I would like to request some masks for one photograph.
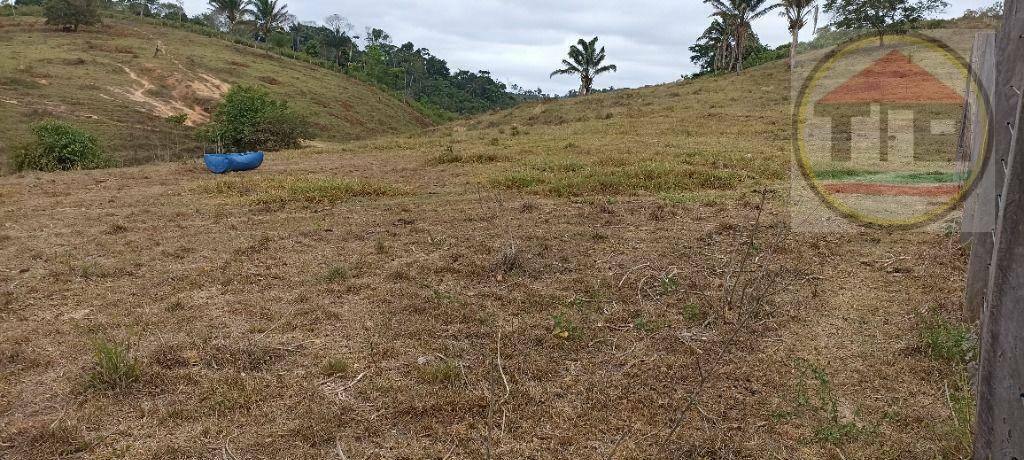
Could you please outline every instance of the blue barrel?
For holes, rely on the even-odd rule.
[[[256,169],[262,164],[264,157],[264,152],[246,152],[244,153],[232,153],[226,154],[210,153],[204,154],[204,162],[208,170],[216,174],[221,174],[231,172],[246,171]]]

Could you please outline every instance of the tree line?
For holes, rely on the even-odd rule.
[[[209,0],[210,10],[193,17],[186,15],[181,0],[171,3],[154,0],[15,0],[16,5],[43,5],[49,22],[70,30],[99,22],[98,6],[125,11],[129,13],[198,25],[327,62],[351,75],[377,84],[417,102],[438,118],[474,114],[493,109],[510,107],[521,101],[549,98],[541,89],[529,90],[496,81],[488,71],[452,71],[445,60],[409,42],[396,46],[388,33],[379,28],[367,28],[362,37],[353,33],[354,27],[345,17],[335,14],[327,16],[322,23],[299,21],[287,11],[287,5],[281,0]],[[882,46],[886,35],[903,33],[949,6],[945,0],[777,0],[702,0],[713,8],[712,22],[689,49],[699,70],[690,77],[729,72],[741,73],[745,67],[788,57],[791,67],[796,66],[800,32],[809,24],[818,36],[811,44],[824,46],[862,30],[872,30]],[[594,79],[600,74],[617,71],[617,66],[604,63],[606,52],[604,47],[597,48],[598,37],[589,40],[581,39],[570,47],[567,58],[551,75],[576,75],[580,80],[580,87],[566,96],[584,96],[593,92]],[[784,17],[791,39],[789,44],[771,48],[763,44],[753,28],[753,22],[775,11]],[[1001,11],[1001,3],[965,15],[990,15]],[[831,23],[818,30],[818,19],[822,10],[831,16]]]
[[[446,60],[411,42],[395,45],[390,34],[380,28],[367,28],[362,36],[355,33],[352,24],[342,15],[332,14],[325,17],[322,23],[299,20],[289,12],[283,0],[209,0],[210,10],[190,17],[185,11],[181,0],[175,3],[156,0],[15,0],[15,6],[42,6],[48,23],[73,31],[84,25],[101,24],[100,11],[104,9],[211,29],[239,39],[250,40],[280,51],[331,63],[333,67],[362,80],[374,83],[417,103],[433,118],[445,119],[509,107],[523,101],[550,97],[541,90],[528,90],[516,85],[509,86],[495,79],[489,71],[452,70]]]
[[[770,0],[703,0],[714,9],[711,23],[690,49],[691,60],[699,69],[695,76],[733,71],[740,73],[746,67],[781,58],[788,54],[791,67],[796,66],[800,30],[813,23],[812,31],[833,35],[848,36],[851,31],[871,31],[883,45],[886,35],[906,33],[909,29],[920,24],[934,14],[942,11],[950,5],[944,0],[782,0],[772,4]],[[792,42],[772,49],[765,46],[753,30],[752,22],[776,11],[785,18]],[[817,26],[819,15],[823,9],[833,20],[820,31]]]

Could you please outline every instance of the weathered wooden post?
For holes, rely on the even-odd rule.
[[[978,378],[978,403],[974,459],[1024,459],[1024,152],[1024,141],[1019,142],[1024,68],[1024,0],[1009,0],[1005,2],[1004,23],[997,37],[997,74],[993,102],[993,159],[996,163],[995,171],[1006,178],[997,200],[999,211],[997,216],[987,297],[982,317],[980,364]]]
[[[965,125],[970,127],[969,145],[965,153],[970,157],[968,167],[986,167],[973,191],[964,204],[962,228],[962,242],[972,244],[967,277],[967,286],[965,298],[965,317],[972,322],[979,321],[988,283],[992,250],[992,234],[994,230],[997,207],[995,202],[996,188],[995,160],[983,165],[977,163],[986,153],[986,139],[989,135],[989,129],[991,110],[983,104],[992,102],[995,83],[995,32],[982,32],[977,34],[971,56],[971,72],[976,76],[968,84],[969,89],[975,82],[979,85],[975,90],[984,92],[967,98],[969,122]]]

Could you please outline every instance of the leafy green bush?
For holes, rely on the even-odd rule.
[[[268,92],[258,87],[240,85],[232,88],[213,112],[211,122],[200,129],[198,135],[200,140],[209,144],[218,146],[225,150],[243,151],[260,150],[277,150],[298,147],[301,139],[312,138],[313,132],[309,121],[305,116],[290,109],[286,102],[272,99]]]
[[[59,26],[65,30],[70,30],[77,31],[81,25],[89,26],[99,24],[102,22],[100,18],[98,0],[46,0],[43,6],[46,19],[46,24]]]
[[[31,129],[34,137],[32,141],[15,148],[10,158],[11,166],[15,171],[31,170],[48,171],[80,169],[95,169],[110,166],[112,162],[106,155],[94,136],[66,122],[54,120],[46,120],[33,125]]]

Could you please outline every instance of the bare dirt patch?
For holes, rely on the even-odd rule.
[[[194,76],[176,73],[159,77],[160,87],[169,89],[170,93],[165,97],[160,97],[149,94],[159,87],[147,77],[140,75],[125,65],[119,65],[137,85],[127,90],[112,87],[111,90],[127,97],[131,100],[145,105],[150,113],[162,117],[184,114],[188,115],[186,125],[195,126],[209,121],[209,108],[229,89],[228,85],[215,78],[205,74]]]

